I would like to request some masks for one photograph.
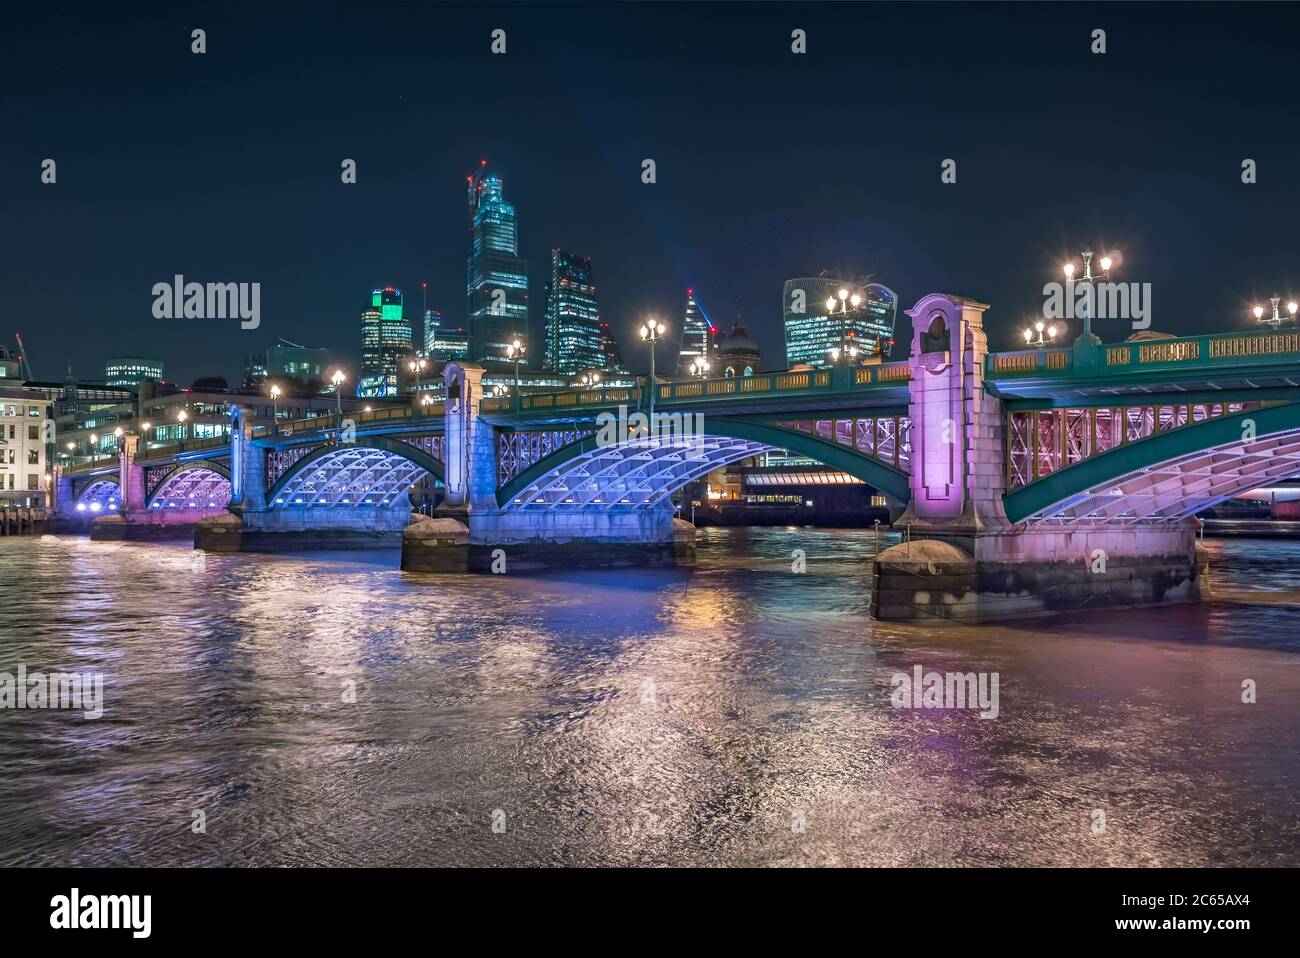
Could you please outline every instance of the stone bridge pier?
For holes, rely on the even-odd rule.
[[[893,527],[904,534],[905,542],[882,552],[873,563],[872,616],[885,620],[977,622],[1079,611],[1198,601],[1208,595],[1208,559],[1196,543],[1196,518],[1175,522],[1110,521],[1030,522],[1012,524],[1005,513],[1003,496],[1007,491],[1006,418],[1001,400],[984,388],[987,341],[982,319],[986,304],[936,293],[922,299],[907,313],[913,324],[910,362],[909,409],[914,425],[910,504]]]
[[[396,547],[411,517],[409,498],[404,494],[370,503],[363,500],[341,507],[317,506],[312,502],[278,503],[271,500],[267,481],[266,448],[254,440],[253,409],[237,406],[232,408],[229,506],[223,513],[203,519],[195,529],[195,548],[220,552],[275,552],[324,549],[343,550]],[[349,449],[337,429],[327,435],[324,451]]]
[[[402,568],[414,571],[533,572],[555,569],[692,564],[694,557],[694,527],[677,518],[669,500],[648,508],[617,510],[595,507],[571,511],[523,511],[498,502],[498,431],[481,417],[483,368],[473,363],[451,363],[444,370],[446,389],[446,430],[445,497],[434,517],[415,516],[404,534]]]
[[[120,489],[120,503],[115,511],[97,516],[90,522],[90,538],[99,541],[128,540],[134,541],[167,538],[183,538],[194,534],[195,524],[215,510],[204,505],[178,504],[178,508],[150,509],[145,476],[145,466],[140,462],[141,436],[127,433],[119,439],[118,478]],[[69,502],[73,502],[69,486]]]

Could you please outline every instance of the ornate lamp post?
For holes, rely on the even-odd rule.
[[[422,358],[414,358],[408,364],[408,369],[414,373],[415,379],[414,391],[418,394],[420,390],[421,382],[421,374],[428,364],[426,359]]]
[[[1091,285],[1099,279],[1109,279],[1109,271],[1114,263],[1112,254],[1103,254],[1098,263],[1102,275],[1094,277],[1091,268],[1095,251],[1086,247],[1080,254],[1083,262],[1083,277],[1075,278],[1076,266],[1073,260],[1064,264],[1063,269],[1066,278],[1067,286],[1072,283],[1079,283]],[[1085,342],[1092,342],[1092,333],[1091,325],[1092,315],[1091,303],[1094,296],[1090,295],[1087,299],[1083,317],[1084,327],[1081,339]]]
[[[336,393],[336,415],[341,421],[341,385],[347,379],[341,369],[335,369],[330,378],[331,383],[334,385]]]
[[[1265,318],[1263,307],[1256,305],[1252,311],[1255,318],[1261,324],[1270,326],[1276,329],[1280,326],[1283,320],[1279,309],[1281,298],[1273,295],[1270,299],[1271,307],[1271,317]],[[1295,321],[1300,304],[1294,301],[1289,301],[1286,306],[1291,322]]]
[[[273,430],[278,420],[278,399],[281,394],[281,388],[274,384],[270,386],[269,394],[273,402]]]
[[[1042,349],[1054,343],[1058,332],[1063,332],[1063,327],[1059,328],[1054,324],[1048,325],[1040,320],[1034,323],[1032,327],[1027,328],[1022,332],[1028,347]]]
[[[710,366],[709,362],[702,358],[692,361],[689,370],[691,376],[703,379],[708,377]]]
[[[828,351],[832,364],[838,364],[842,355],[850,366],[858,355],[859,351],[856,344],[850,344],[846,347],[831,347]]]
[[[579,380],[579,384],[589,389],[593,389],[597,388],[600,381],[600,375],[597,371],[589,374],[583,374]]]
[[[508,359],[514,362],[515,368],[515,387],[517,393],[520,389],[520,364],[524,356],[526,349],[518,338],[506,346],[506,354]]]
[[[97,450],[98,434],[92,433],[89,437],[91,448],[91,465],[94,466],[97,458]]]
[[[649,411],[651,424],[651,432],[653,433],[653,423],[655,400],[655,395],[657,391],[657,384],[655,370],[655,354],[657,342],[662,338],[666,330],[663,323],[651,318],[642,325],[639,331],[641,339],[649,344],[650,350],[650,388]]]
[[[849,310],[850,304],[855,312],[861,307],[862,297],[859,293],[850,293],[848,288],[843,286],[838,290],[840,329],[840,345],[827,350],[833,364],[837,364],[842,357],[850,366],[856,359],[860,352],[856,344],[850,341],[854,338],[849,335]],[[825,303],[827,309],[828,319],[836,315],[836,297],[828,297]]]

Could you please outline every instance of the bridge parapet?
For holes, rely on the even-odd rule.
[[[796,399],[845,392],[905,389],[911,374],[907,361],[846,368],[795,370],[717,379],[697,379],[656,384],[656,409],[670,410],[675,406],[697,407],[711,403],[735,405],[736,400]],[[483,398],[480,404],[481,412],[497,415],[589,412],[632,404],[648,405],[648,385],[636,388],[620,387],[573,390]]]
[[[1265,369],[1275,366],[1294,367],[1300,360],[1300,330],[1267,332],[1236,332],[1189,337],[1152,339],[1110,344],[1077,341],[1073,346],[1041,350],[1022,350],[989,354],[986,361],[986,377],[994,385],[1024,380],[1047,379],[1061,382],[1078,378],[1099,378],[1119,382],[1145,379],[1158,382],[1173,372],[1183,379],[1204,375],[1211,377],[1244,369]]]

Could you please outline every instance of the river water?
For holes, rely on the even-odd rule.
[[[408,575],[397,571],[396,553],[197,556],[187,547],[50,537],[0,539],[0,672],[37,669],[103,673],[105,715],[93,721],[74,711],[0,710],[0,865],[1300,865],[1300,541],[1210,540],[1216,602],[971,628],[885,625],[868,618],[870,530],[702,529],[695,571],[626,571],[545,577]],[[999,673],[999,715],[985,720],[973,709],[894,709],[891,676],[919,665],[927,671]],[[792,550],[805,550],[806,572],[792,573]],[[1254,681],[1258,702],[1242,703],[1242,681]]]

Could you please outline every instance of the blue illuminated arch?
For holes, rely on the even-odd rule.
[[[198,461],[179,466],[166,475],[157,485],[147,504],[147,508],[155,509],[167,507],[205,509],[225,508],[231,500],[231,473],[229,469],[217,462]]]
[[[410,485],[427,474],[441,481],[445,479],[443,464],[422,450],[408,443],[379,436],[367,436],[354,443],[328,444],[317,448],[296,462],[277,481],[267,493],[267,505],[271,509],[316,506],[392,506],[400,495],[409,492]]]
[[[729,464],[773,450],[789,450],[849,473],[904,504],[910,497],[909,475],[895,467],[842,446],[805,433],[755,422],[709,418],[698,444],[646,439],[602,447],[596,435],[588,436],[535,463],[498,490],[497,505],[506,510],[571,506],[627,507],[632,508],[653,507],[686,484]]]
[[[99,515],[110,514],[119,510],[121,503],[121,490],[117,476],[96,479],[88,483],[77,497],[74,508],[79,515]]]

